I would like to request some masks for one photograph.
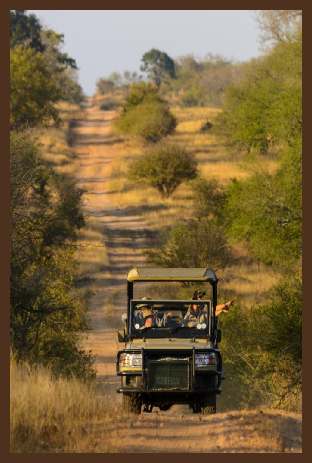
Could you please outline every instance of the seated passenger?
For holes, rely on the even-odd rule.
[[[136,305],[136,309],[134,317],[135,328],[138,329],[149,328],[154,326],[155,324],[155,313],[147,302],[140,304]],[[143,298],[143,300],[147,300],[147,298]],[[136,326],[139,325],[138,327]]]
[[[208,320],[207,304],[202,304],[191,304],[184,317],[184,322],[187,327],[195,327],[199,324],[207,324]],[[206,293],[204,291],[196,290],[193,295],[192,300],[200,300],[204,297]]]

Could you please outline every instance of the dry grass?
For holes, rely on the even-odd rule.
[[[143,414],[138,417],[125,416],[115,395],[107,392],[107,379],[97,387],[85,384],[73,379],[53,379],[48,371],[42,368],[32,369],[26,365],[17,365],[13,359],[10,372],[11,388],[10,414],[11,418],[11,442],[10,449],[12,453],[117,453],[178,452],[182,453],[195,452],[215,453],[234,452],[301,452],[301,418],[299,414],[281,412],[274,410],[243,410],[219,414],[215,416],[197,416],[177,408],[168,412],[156,412],[152,414]],[[101,373],[106,379],[115,374],[112,365],[108,363]],[[112,343],[108,347],[112,352]]]
[[[74,379],[53,379],[48,370],[41,368],[32,369],[26,364],[18,364],[13,360],[11,364],[10,374],[11,390],[10,410],[11,422],[11,452],[18,453],[57,452],[77,452],[96,451],[93,440],[93,430],[100,426],[104,430],[110,426],[113,420],[123,419],[120,406],[112,396],[105,396],[97,391],[94,385],[86,385]],[[110,451],[109,439],[106,438],[103,444],[103,451]]]

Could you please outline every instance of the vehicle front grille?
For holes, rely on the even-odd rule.
[[[180,359],[166,358],[164,359],[152,360],[148,362],[148,390],[189,390],[189,385],[190,372],[189,369],[189,359]]]

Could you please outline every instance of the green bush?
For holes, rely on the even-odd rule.
[[[222,329],[223,337],[221,346],[223,354],[225,376],[232,380],[225,383],[224,400],[229,401],[231,407],[243,406],[242,407],[265,405],[270,406],[275,406],[296,411],[300,411],[301,395],[301,379],[302,321],[302,286],[300,277],[294,273],[293,278],[281,281],[272,291],[267,304],[246,309],[241,309],[238,304],[226,314],[220,317],[220,325]]]
[[[287,150],[284,154],[280,167],[276,173],[271,175],[260,171],[246,180],[233,182],[228,189],[228,197],[226,207],[229,235],[236,241],[246,241],[252,254],[257,258],[267,264],[276,266],[279,270],[288,270],[300,260],[302,252],[302,195],[301,162],[301,146]]]
[[[151,260],[161,266],[170,267],[211,267],[215,269],[224,268],[230,261],[231,255],[223,229],[210,219],[206,218],[199,220],[193,219],[185,223],[179,223],[173,226],[171,230],[167,232],[160,247],[160,249],[150,254]]]
[[[111,100],[106,100],[100,104],[100,109],[103,111],[108,111],[116,109],[118,107],[118,103],[114,100],[110,99]]]
[[[291,145],[293,140],[298,137],[301,132],[302,122],[302,110],[301,106],[302,94],[302,49],[301,38],[299,35],[295,40],[278,44],[270,53],[248,64],[244,78],[237,84],[230,87],[226,93],[223,111],[216,121],[216,129],[223,136],[229,144],[243,150],[250,151],[254,149],[263,153],[267,152],[274,145],[286,144]]]
[[[143,103],[144,102],[148,102],[165,103],[163,99],[159,95],[157,87],[151,83],[139,82],[140,83],[135,83],[130,86],[129,91],[122,108],[124,113],[131,109]]]
[[[116,124],[117,130],[123,134],[130,135],[141,139],[146,142],[154,143],[173,132],[176,126],[176,121],[174,117],[170,112],[167,107],[162,104],[146,102],[139,105],[123,114]]]
[[[12,128],[34,127],[35,126],[58,120],[58,112],[53,104],[61,98],[61,92],[57,85],[51,77],[44,55],[24,46],[18,46],[11,51],[10,64],[10,82],[11,88],[10,99],[11,111],[10,122]]]
[[[163,197],[169,197],[183,181],[191,180],[197,176],[197,163],[194,157],[182,147],[178,145],[166,144],[162,143],[157,145],[153,148],[146,151],[144,155],[139,159],[135,160],[130,166],[129,171],[129,178],[140,183],[143,182],[157,189]]]
[[[169,110],[167,103],[160,98],[157,88],[151,84],[142,82],[134,84],[130,87],[130,91],[123,105],[121,114],[115,124],[117,131],[123,134],[137,137],[146,142],[156,142],[173,132],[176,126],[176,119]]]
[[[50,366],[55,375],[76,376],[86,378],[93,377],[92,357],[80,348],[80,333],[87,329],[86,308],[80,294],[75,287],[76,267],[74,256],[74,243],[77,238],[77,232],[84,224],[81,208],[81,193],[71,178],[55,173],[41,158],[34,140],[26,133],[11,132],[10,144],[11,164],[11,215],[12,219],[11,268],[11,321],[10,326],[11,346],[16,358],[26,360],[32,363]]]
[[[226,193],[217,180],[213,179],[207,180],[202,178],[198,178],[192,182],[193,200],[193,205],[194,215],[197,217],[206,217],[218,219],[219,221],[223,221],[224,209],[226,201]]]

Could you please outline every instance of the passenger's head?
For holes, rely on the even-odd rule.
[[[198,289],[193,293],[193,295],[192,299],[194,300],[203,299],[203,298],[206,294],[206,292]]]

